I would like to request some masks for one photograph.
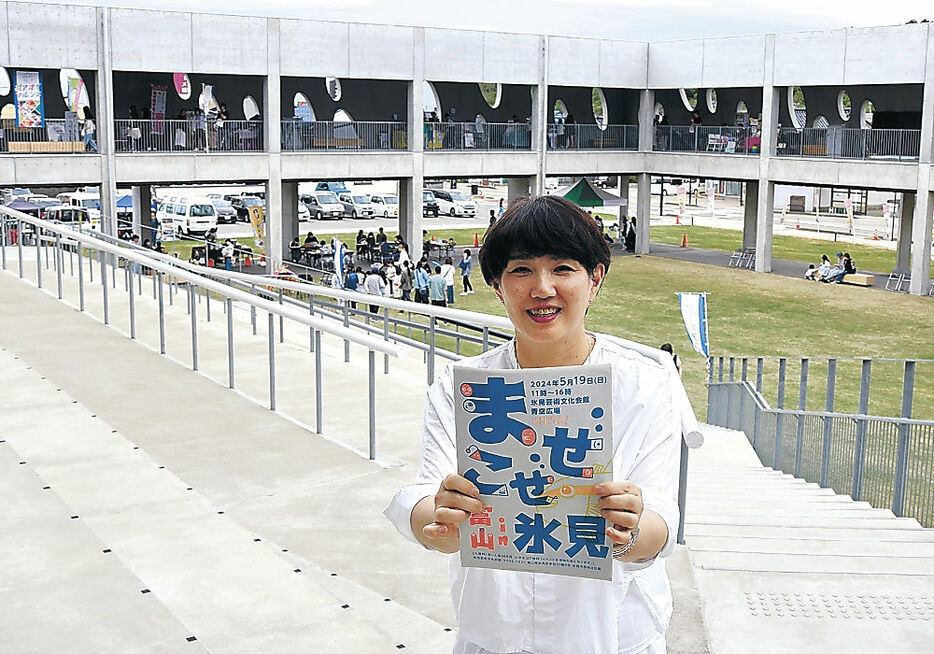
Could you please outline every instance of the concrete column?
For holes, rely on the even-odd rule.
[[[647,173],[639,173],[637,184],[638,195],[636,217],[636,244],[635,251],[639,254],[649,254],[650,230],[651,192],[651,175]]]
[[[133,233],[139,235],[142,240],[149,239],[154,242],[156,235],[151,225],[151,204],[152,198],[151,185],[140,185],[132,187],[131,192],[133,218],[132,216]]]
[[[757,233],[758,191],[759,187],[757,181],[746,181],[745,185],[744,223],[742,248],[752,248],[756,247]]]
[[[930,276],[931,268],[930,261],[932,250],[932,229],[934,229],[934,193],[926,190],[918,193],[913,218],[911,257],[911,278],[909,292],[916,295],[926,294],[930,287]],[[919,170],[926,175],[930,174],[930,165],[921,165]]]
[[[620,198],[624,200],[628,200],[629,195],[630,175],[619,175],[617,178],[617,188]],[[629,216],[629,209],[628,204],[618,207],[618,224],[622,225],[622,219]]]
[[[281,223],[280,250],[284,259],[288,258],[288,245],[292,238],[299,235],[300,229],[297,212],[298,204],[298,182],[282,182],[280,194],[282,205],[280,209],[280,214],[282,219]]]
[[[286,234],[282,224],[297,212],[297,201],[288,206],[283,191],[281,160],[281,99],[279,19],[268,19],[267,24],[267,75],[264,81],[263,116],[266,152],[268,152],[268,179],[266,183],[265,247],[267,258],[267,271],[273,274],[283,262],[283,240]]]
[[[919,164],[934,163],[934,31],[929,30],[926,57],[926,69],[925,82],[923,88],[922,115],[920,138]]]
[[[655,95],[654,90],[647,89],[640,92],[639,117],[639,151],[646,152],[652,152],[654,145],[654,137],[655,127],[654,123],[655,107]]]
[[[113,95],[113,73],[111,53],[111,29],[110,24],[111,8],[97,8],[98,39],[97,62],[95,121],[97,129],[97,139],[99,150],[102,156],[100,195],[101,205],[101,229],[103,233],[116,236],[116,202],[117,198],[115,180],[115,141]]]
[[[895,270],[905,273],[911,270],[911,256],[912,234],[913,219],[915,208],[915,201],[916,197],[915,193],[906,192],[902,194],[902,201],[899,207],[899,224],[898,239],[896,245],[896,259]]]
[[[775,41],[774,35],[767,35],[765,43],[761,135],[757,197],[756,255],[755,270],[759,272],[770,272],[772,268],[772,256],[775,184],[770,180],[769,173],[770,161],[776,151],[776,134],[779,116],[779,105],[780,89],[773,86]]]
[[[533,181],[532,190],[535,195],[545,195],[546,175],[548,108],[547,106],[548,92],[548,76],[549,36],[541,36],[539,46],[539,73],[538,84],[532,88],[532,126],[531,143],[537,154],[537,173]]]
[[[528,197],[533,194],[531,193],[537,178],[533,177],[512,177],[507,179],[507,206],[515,200],[524,197]]]
[[[409,248],[409,254],[413,261],[417,261],[422,253],[422,229],[423,212],[422,193],[424,186],[424,118],[423,114],[424,78],[424,46],[425,32],[424,28],[414,28],[414,63],[413,78],[407,89],[407,116],[408,146],[412,156],[412,176],[401,180],[399,184],[399,231]]]

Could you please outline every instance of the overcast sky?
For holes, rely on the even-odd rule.
[[[456,2],[429,0],[226,0],[201,6],[208,12],[411,25],[617,38],[645,41],[700,37],[813,30],[854,26],[871,26],[901,24],[911,19],[934,18],[934,0],[710,0],[471,0]],[[100,2],[45,0],[61,4],[102,4],[114,6],[190,11],[198,10],[190,0],[104,0]]]

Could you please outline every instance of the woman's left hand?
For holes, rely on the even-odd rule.
[[[607,523],[606,535],[615,543],[620,544],[629,543],[631,530],[639,525],[644,509],[641,488],[636,484],[630,481],[601,482],[594,489],[595,493],[600,496],[599,505],[601,512]]]

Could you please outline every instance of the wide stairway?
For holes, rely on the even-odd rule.
[[[128,339],[128,297],[119,276],[109,298],[112,328],[76,311],[75,279],[64,276],[65,303],[55,300],[55,274],[44,270],[45,293],[35,290],[35,258],[24,261],[27,280],[17,279],[15,257],[0,275],[0,387],[4,392],[0,422],[0,580],[0,652],[438,652],[451,651],[455,627],[448,591],[446,558],[403,541],[380,514],[395,490],[413,479],[417,463],[426,375],[421,353],[391,359],[388,375],[379,356],[377,380],[377,461],[367,459],[367,356],[355,346],[346,365],[342,340],[326,336],[322,342],[324,409],[322,435],[313,434],[315,376],[307,329],[286,322],[284,335],[276,331],[277,413],[268,410],[268,339],[262,314],[254,336],[248,310],[235,306],[236,391],[227,390],[227,330],[221,303],[214,303],[214,321],[206,322],[206,304],[198,304],[199,374],[190,371],[191,330],[185,302],[177,297],[166,314],[167,356],[161,356],[149,278],[135,299],[137,340]],[[676,609],[668,634],[669,652],[920,652],[932,643],[934,531],[760,466],[743,434],[705,426],[706,444],[691,454],[686,542],[668,562]],[[100,281],[85,294],[89,313],[101,315]]]

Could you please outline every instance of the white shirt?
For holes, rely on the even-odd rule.
[[[372,295],[385,296],[386,294],[386,284],[380,275],[375,273],[367,275],[364,285],[367,293]]]
[[[450,556],[451,593],[460,628],[454,654],[478,652],[552,654],[630,654],[644,650],[666,630],[672,611],[671,591],[663,560],[675,547],[679,517],[677,498],[683,388],[672,365],[664,365],[602,335],[596,335],[596,342],[586,364],[610,363],[613,367],[614,480],[631,480],[641,486],[645,507],[660,515],[668,527],[668,540],[655,560],[641,564],[614,562],[612,582],[542,574],[462,567],[458,555]],[[457,471],[454,423],[452,370],[448,365],[427,392],[421,464],[415,484],[399,491],[385,513],[402,535],[417,543],[409,522],[412,509],[422,498],[433,495],[446,475]],[[513,340],[477,357],[461,360],[458,365],[499,369],[518,369]]]
[[[447,286],[454,286],[454,271],[455,269],[453,265],[444,263],[441,267],[441,274],[444,278]]]

